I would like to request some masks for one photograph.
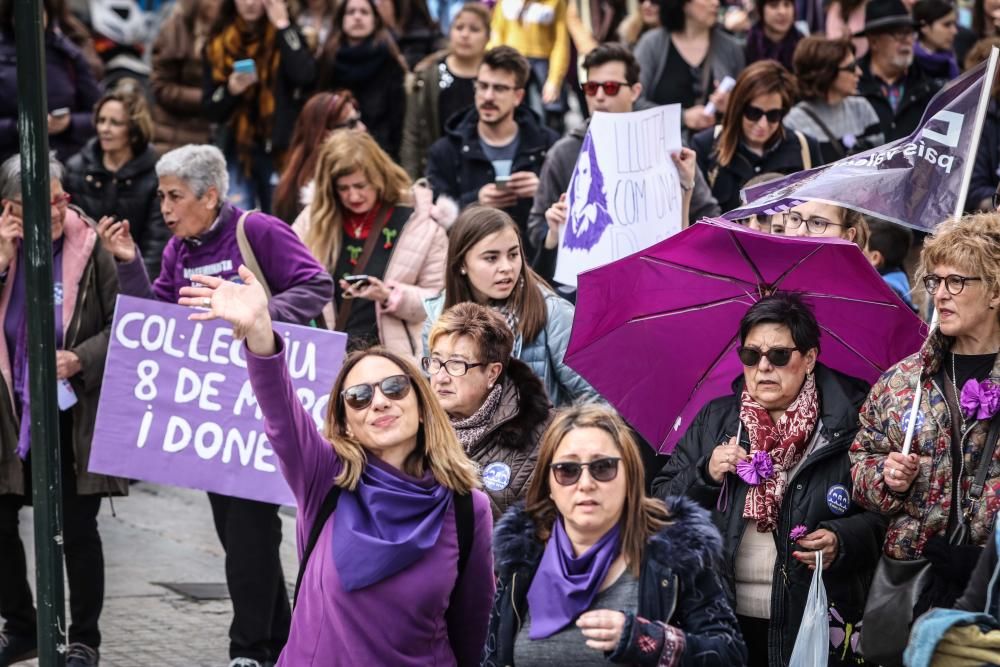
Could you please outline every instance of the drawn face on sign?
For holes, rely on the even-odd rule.
[[[589,133],[584,140],[580,155],[570,186],[572,197],[569,219],[564,241],[567,248],[592,249],[600,240],[606,228],[614,222],[608,212],[603,177],[597,160],[596,149]]]

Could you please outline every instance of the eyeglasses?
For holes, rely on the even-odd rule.
[[[838,67],[838,71],[854,73],[858,70],[859,66],[856,60],[851,62],[852,63]]]
[[[764,110],[752,105],[747,105],[743,111],[743,117],[752,122],[758,122],[762,117],[766,117],[768,123],[773,124],[780,122],[785,114],[785,109],[776,109]]]
[[[607,457],[592,460],[588,463],[568,462],[562,462],[550,464],[554,479],[561,486],[569,486],[578,482],[581,477],[583,468],[587,468],[592,479],[599,482],[609,482],[617,478],[620,457]]]
[[[395,401],[401,400],[409,394],[412,385],[410,379],[407,375],[400,374],[387,377],[376,383],[363,383],[346,388],[341,394],[346,405],[355,410],[363,410],[370,406],[374,399],[376,386],[380,390],[385,398]]]
[[[456,377],[460,377],[466,375],[469,369],[488,365],[484,362],[474,363],[468,363],[461,360],[453,359],[442,362],[442,361],[436,358],[428,357],[421,358],[421,365],[424,371],[433,376],[437,374],[443,366],[449,376]]]
[[[580,85],[587,96],[596,96],[599,89],[603,89],[604,93],[608,96],[616,96],[623,87],[631,87],[631,84],[623,82],[611,81],[601,82],[589,81]]]
[[[934,274],[930,274],[923,277],[923,283],[926,290],[932,296],[937,292],[939,285],[943,282],[948,293],[956,296],[962,293],[967,282],[972,281],[982,281],[981,277],[969,277],[956,274],[952,274],[942,277]]]
[[[789,362],[793,353],[797,351],[797,348],[777,347],[773,347],[765,351],[760,350],[752,347],[740,346],[737,351],[741,362],[744,366],[753,367],[758,365],[762,357],[766,357],[770,364],[776,367],[785,367]]]
[[[474,86],[477,92],[481,92],[483,93],[487,92],[491,89],[498,94],[506,94],[518,88],[518,87],[505,84],[498,84],[477,80],[474,81]]]
[[[50,205],[52,206],[61,208],[68,205],[72,200],[71,194],[63,192],[62,194],[54,196],[50,201]],[[14,204],[23,208],[23,202],[20,200],[9,200]]]
[[[805,222],[807,231],[812,234],[823,234],[829,226],[843,227],[843,223],[836,223],[821,217],[815,217],[803,218],[799,213],[791,212],[782,214],[786,229],[798,229]]]
[[[333,130],[344,129],[354,130],[362,123],[362,119],[359,115],[358,117],[353,117],[342,123],[334,125]]]
[[[915,37],[915,30],[911,27],[905,27],[901,28],[898,28],[892,31],[888,31],[881,33],[891,36],[896,41],[900,42],[912,39]]]

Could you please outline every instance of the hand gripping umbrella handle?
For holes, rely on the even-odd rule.
[[[724,475],[716,505],[717,512],[724,513],[728,510],[728,494],[727,483],[729,475],[728,473]],[[738,430],[736,436],[736,441],[739,445],[742,429],[742,422],[738,421]]]

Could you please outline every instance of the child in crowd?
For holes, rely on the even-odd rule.
[[[906,228],[883,220],[868,218],[870,233],[867,253],[870,261],[894,292],[915,311],[917,310],[911,298],[911,287],[909,278],[903,267],[903,263],[910,250],[913,240],[912,232]]]

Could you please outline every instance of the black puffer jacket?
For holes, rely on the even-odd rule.
[[[852,484],[848,451],[858,429],[858,410],[867,396],[868,384],[817,364],[815,373],[820,402],[821,440],[798,468],[783,497],[778,528],[773,534],[777,549],[772,588],[769,645],[771,667],[787,666],[806,603],[812,572],[790,555],[793,545],[787,536],[795,525],[805,525],[810,531],[822,528],[834,532],[838,536],[839,554],[824,574],[824,581],[832,609],[832,626],[847,631],[846,623],[856,625],[861,619],[870,580],[880,555],[885,531],[885,519],[852,503]],[[653,483],[653,494],[659,497],[685,494],[710,510],[724,540],[723,576],[729,597],[735,607],[735,567],[737,552],[748,521],[742,517],[748,486],[733,474],[728,477],[724,513],[717,510],[721,487],[707,475],[707,464],[714,448],[737,433],[742,376],[733,385],[733,394],[711,401],[700,412],[675,449],[670,461]],[[842,644],[831,648],[830,665],[858,665],[846,638]],[[740,444],[749,450],[749,440],[744,429]]]
[[[684,667],[738,667],[746,663],[746,650],[717,573],[721,554],[719,535],[705,511],[683,497],[667,499],[666,503],[672,515],[672,521],[648,540],[640,573],[637,613],[626,612],[627,621],[622,640],[608,659],[612,662],[656,666],[663,652],[640,649],[638,645],[640,628],[648,626],[655,632],[658,620],[683,632],[686,644],[678,664]],[[511,508],[497,524],[493,539],[497,587],[482,663],[483,667],[514,666],[514,643],[527,609],[527,592],[542,557],[545,544],[536,537],[536,524],[521,504]]]
[[[485,489],[489,496],[495,520],[510,506],[523,498],[534,472],[541,435],[553,418],[553,409],[540,380],[526,364],[511,357],[502,382],[502,396],[489,427],[480,440],[467,451],[468,455],[479,467]]]
[[[882,126],[886,141],[890,142],[907,136],[916,130],[926,108],[933,97],[947,81],[935,78],[925,72],[915,60],[908,70],[903,83],[902,97],[894,111],[883,91],[883,81],[871,73],[871,53],[857,61],[863,72],[858,87],[858,94],[869,100],[878,115]]]
[[[158,181],[155,171],[157,156],[153,148],[149,147],[115,172],[110,171],[103,165],[103,154],[96,136],[88,142],[81,152],[71,158],[66,166],[65,190],[73,197],[73,201],[89,216],[95,220],[111,215],[129,221],[131,232],[140,250],[149,276],[158,276],[163,248],[172,235],[164,224],[157,195]]]
[[[464,113],[456,114],[446,121],[445,134],[431,145],[427,161],[427,177],[436,196],[443,194],[458,202],[461,209],[477,203],[479,190],[484,186],[495,181],[494,167],[482,148],[478,133],[478,111],[473,108]],[[542,125],[535,114],[524,106],[516,107],[514,118],[518,125],[518,146],[510,172],[527,171],[540,174],[548,150],[560,137],[554,131]],[[533,198],[520,198],[514,206],[505,210],[519,225],[523,238],[528,241],[527,224]]]

